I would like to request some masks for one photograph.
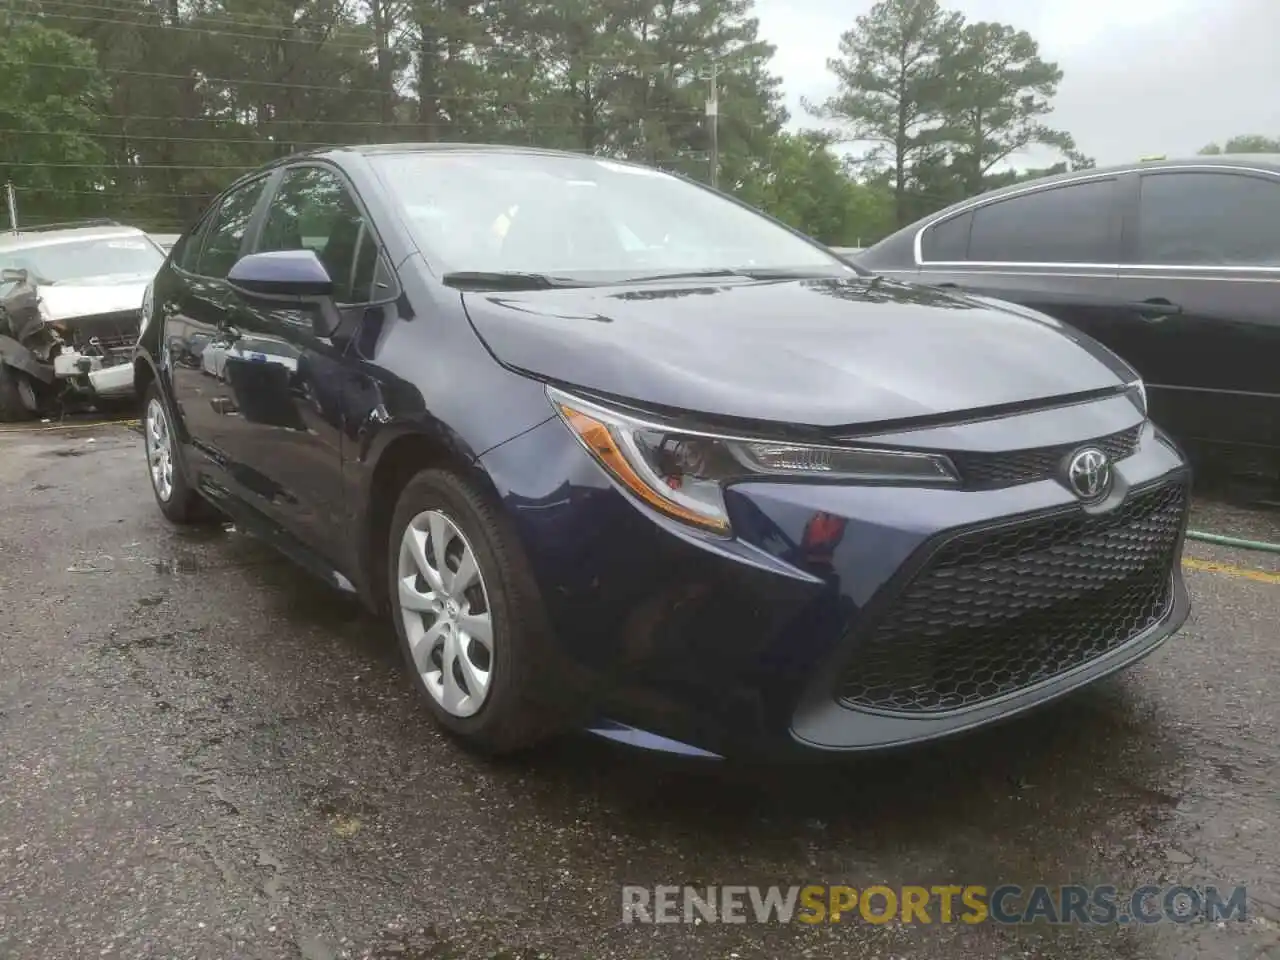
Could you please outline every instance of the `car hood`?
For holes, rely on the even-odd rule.
[[[925,418],[1002,405],[1030,403],[1119,386],[1128,377],[1124,363],[1093,340],[1045,316],[1016,307],[894,283],[860,280],[731,281],[699,284],[572,288],[514,293],[466,292],[463,301],[477,333],[500,362],[543,378],[640,403],[712,415],[828,427]]]
[[[101,282],[85,284],[45,285],[39,287],[40,297],[51,318],[57,321],[72,320],[81,317],[114,313],[140,309],[145,291],[151,277],[103,278]]]

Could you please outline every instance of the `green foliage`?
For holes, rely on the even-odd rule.
[[[944,12],[936,0],[882,0],[840,37],[840,57],[827,63],[839,82],[839,92],[813,111],[819,116],[840,123],[843,139],[871,144],[862,160],[871,173],[889,170],[888,181],[894,193],[897,219],[901,223],[908,219],[911,168],[918,162],[928,162],[929,153],[935,149],[937,127],[941,120],[946,84],[941,57],[948,37],[960,30],[963,19],[959,14]]]
[[[1064,132],[1052,130],[1040,123],[1038,119],[1048,113],[1063,72],[1054,64],[1041,61],[1037,42],[1027,33],[1002,24],[983,22],[968,25],[960,32],[945,39],[940,63],[948,85],[942,97],[944,124],[933,134],[939,146],[949,146],[954,166],[962,178],[965,190],[971,195],[983,190],[983,179],[996,164],[1034,144],[1052,145],[1065,152],[1076,149],[1072,138]]]
[[[1042,61],[1036,41],[1027,33],[1002,24],[983,22],[966,24],[961,14],[945,10],[937,0],[882,0],[841,36],[841,57],[829,64],[839,84],[839,92],[814,111],[820,117],[842,122],[845,139],[866,145],[860,160],[871,179],[894,193],[896,222],[900,225],[1020,175],[992,172],[1012,156],[1034,145],[1050,145],[1062,152],[1072,170],[1092,166],[1094,162],[1078,153],[1070,135],[1043,125],[1063,73],[1055,64]]]
[[[801,135],[781,134],[775,137],[767,154],[750,158],[736,174],[734,192],[743,201],[765,210],[781,221],[832,246],[865,245],[891,232],[893,220],[892,197],[885,191],[855,182],[844,171],[823,137],[810,133]]]
[[[1263,135],[1250,134],[1237,136],[1228,140],[1223,147],[1212,143],[1198,151],[1202,155],[1241,154],[1280,154],[1280,138],[1270,138]]]
[[[711,171],[713,144],[705,108],[713,65],[717,71],[719,168],[726,182],[767,154],[786,120],[777,78],[768,70],[773,48],[759,37],[751,0],[92,0],[9,0],[29,21],[76,38],[78,54],[45,50],[39,58],[51,65],[36,76],[55,82],[88,84],[95,75],[79,68],[95,49],[107,84],[98,105],[95,138],[78,142],[99,165],[75,168],[92,211],[174,231],[191,222],[212,195],[241,173],[287,153],[334,144],[380,141],[455,141],[524,143],[635,158],[706,180]],[[22,193],[29,212],[51,213],[51,194]],[[73,163],[90,158],[46,140],[30,149],[66,154]],[[22,55],[16,39],[0,35],[0,47],[10,59]],[[65,136],[85,130],[83,121],[50,122]]]
[[[839,93],[813,110],[836,127],[834,134],[787,133],[778,79],[769,69],[774,49],[759,34],[751,0],[10,0],[0,18],[0,176],[14,180],[24,222],[103,214],[167,232],[183,228],[232,179],[280,155],[342,143],[416,141],[512,142],[585,151],[639,160],[705,180],[716,162],[720,187],[832,245],[866,245],[909,221],[976,192],[1059,170],[1092,167],[1067,134],[1044,126],[1062,71],[1041,59],[1033,37],[1002,24],[972,23],[933,0],[880,0],[840,38],[840,55],[830,63]],[[1060,149],[1065,161],[1046,170],[1007,171],[1007,160],[1034,144]],[[1227,142],[1227,151],[1280,150],[1280,142],[1252,135]],[[718,98],[717,138],[705,110],[714,69]]]
[[[55,215],[74,216],[83,204],[84,195],[99,185],[105,155],[92,135],[105,90],[93,46],[64,32],[21,18],[0,15],[3,40],[0,44],[0,131],[0,183],[11,180],[23,202],[19,204],[20,222],[25,222],[26,203]],[[40,64],[66,64],[68,69],[46,69]]]

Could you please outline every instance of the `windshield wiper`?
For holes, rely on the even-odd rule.
[[[722,268],[659,274],[634,276],[617,282],[622,283],[632,283],[686,279],[715,278],[736,278],[765,281],[770,280],[805,279],[828,279],[848,276],[844,271],[830,272],[814,268],[759,268],[743,267],[734,269]]]
[[[491,271],[455,271],[443,275],[442,280],[447,286],[495,290],[521,290],[558,288],[587,286],[586,282],[534,273]]]
[[[847,279],[860,276],[842,269],[830,270],[815,268],[744,268],[737,272],[743,276],[758,280],[802,280]]]
[[[728,269],[708,269],[702,270],[633,276],[615,282],[620,283],[631,283],[685,279],[734,277],[741,277],[746,275],[741,271]]]

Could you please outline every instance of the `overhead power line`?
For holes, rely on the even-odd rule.
[[[85,23],[115,24],[131,28],[160,29],[213,36],[238,37],[247,40],[265,40],[369,53],[376,51],[376,37],[371,36],[366,44],[320,36],[278,36],[283,32],[316,28],[309,25],[263,22],[259,20],[216,14],[205,14],[182,23],[169,23],[162,19],[147,19],[144,14],[157,13],[155,8],[132,9],[72,0],[27,0],[35,8],[28,13],[34,17],[51,17]],[[572,59],[573,63],[607,64],[629,70],[651,70],[665,73],[673,69],[692,69],[691,63],[652,63],[638,64],[614,54],[576,54]],[[364,20],[347,20],[328,27],[334,31],[372,30],[372,24]],[[479,45],[490,54],[501,56],[505,53],[500,47]],[[225,31],[224,26],[254,29],[262,33]],[[109,17],[91,17],[91,13],[114,14]],[[65,13],[62,8],[72,9],[75,13]]]
[[[345,144],[335,142],[303,141],[290,139],[283,141],[267,140],[259,138],[186,137],[167,135],[149,135],[129,133],[81,132],[71,132],[64,134],[60,131],[32,129],[0,128],[0,134],[44,136],[59,135],[72,135],[120,140],[134,140],[188,143],[254,145],[281,147],[287,146],[293,149],[308,148],[341,147]],[[181,118],[169,118],[169,122],[175,122]],[[0,166],[4,166],[4,161],[0,158]]]
[[[104,172],[117,174],[153,170],[174,170],[197,171],[220,170],[256,170],[264,164],[232,165],[210,164],[202,165],[178,164],[144,164],[114,165],[98,163],[72,162],[56,162],[50,163],[30,161],[10,161],[0,159],[0,169],[15,167],[45,168],[86,169],[100,170]]]
[[[150,190],[136,191],[106,190],[70,190],[59,187],[20,186],[16,188],[19,194],[37,193],[41,194],[95,197],[106,200],[143,200],[155,198],[177,199],[182,198],[203,200],[217,195],[220,190],[200,191],[154,191]]]
[[[242,78],[234,79],[202,75],[196,72],[185,74],[164,73],[100,67],[95,65],[64,64],[27,61],[24,66],[30,67],[88,72],[100,72],[114,76],[127,76],[224,84],[239,86],[265,86],[285,89],[323,91],[351,94],[364,93],[385,96],[387,92],[379,89],[338,85],[307,84]],[[450,99],[447,94],[435,99]],[[467,99],[459,95],[457,99]]]
[[[27,61],[24,66],[45,69],[100,72],[114,76],[127,76],[169,80],[190,81],[244,87],[262,86],[291,90],[324,91],[347,94],[368,94],[384,98],[388,92],[377,88],[302,83],[244,78],[235,79],[203,75],[198,73],[180,74],[109,68],[87,65]],[[550,106],[554,104],[554,95],[535,99],[523,99],[497,98],[490,95],[431,93],[429,99],[440,102],[469,102],[500,106],[511,104],[528,104]],[[697,114],[695,110],[687,110],[690,115]]]
[[[28,15],[57,15],[52,7],[68,7],[115,17],[136,15],[148,13],[160,15],[160,8],[133,5],[96,2],[92,0],[10,0],[11,7],[16,10],[24,6]],[[231,15],[202,13],[186,17],[185,23],[204,23],[265,29],[304,29],[313,25],[298,23],[275,23],[252,17],[242,17]]]
[[[26,0],[34,8],[29,15],[52,17],[82,22],[176,31],[250,39],[307,44],[312,46],[372,53],[376,51],[376,39],[372,36],[367,44],[322,37],[278,36],[279,32],[311,28],[298,24],[275,24],[252,19],[218,15],[202,15],[180,24],[144,19],[139,15],[150,11],[72,0]],[[635,72],[675,73],[697,69],[692,62],[653,62],[638,63],[615,54],[593,54],[583,53],[572,56],[572,63],[604,64]],[[373,29],[369,21],[347,21],[334,24],[334,30]],[[504,52],[499,46],[480,44],[490,55],[502,56]],[[221,26],[242,27],[248,30],[261,30],[263,34],[221,30]],[[93,17],[90,13],[112,14],[112,17]],[[64,13],[61,8],[72,8],[76,13]],[[214,23],[218,28],[207,26]]]
[[[344,49],[369,54],[376,50],[373,37],[366,45],[335,40],[323,37],[278,36],[263,32],[256,34],[146,21],[99,18],[66,13],[56,10],[48,10],[43,15],[76,22],[105,24],[133,28],[153,29],[191,33],[203,36],[216,36],[245,39],[263,42],[304,44],[319,49]],[[262,25],[263,30],[286,30],[290,28]]]
[[[123,122],[147,122],[172,124],[183,123],[207,123],[246,127],[258,127],[270,125],[287,125],[311,127],[410,127],[420,129],[426,125],[423,121],[337,120],[289,119],[258,119],[247,121],[226,117],[217,117],[169,115],[164,116],[132,114],[100,114],[97,119]],[[538,101],[508,101],[523,103],[533,103]]]

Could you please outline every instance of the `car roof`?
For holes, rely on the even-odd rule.
[[[1264,169],[1280,173],[1280,154],[1220,154],[1141,161],[1071,171],[1018,182],[982,193],[951,205],[926,219],[938,219],[940,214],[964,207],[976,206],[1006,195],[1024,192],[1034,188],[1086,178],[1168,168],[1184,168],[1189,166],[1210,167],[1237,167],[1243,169]]]
[[[468,154],[519,155],[599,160],[636,166],[634,162],[608,157],[600,157],[585,152],[551,149],[524,145],[459,142],[438,142],[434,143],[402,142],[398,143],[356,144],[322,148],[299,152],[275,159],[245,174],[237,180],[238,184],[281,166],[306,160],[326,159],[340,162],[344,156],[357,155],[367,157],[415,154]]]
[[[508,155],[520,155],[598,160],[630,166],[643,166],[633,161],[598,156],[582,151],[559,150],[523,145],[461,142],[402,142],[396,143],[356,144],[333,146],[298,152],[277,158],[243,174],[225,187],[220,197],[255,179],[280,167],[308,160],[329,160],[340,164],[344,157],[354,155],[367,157],[415,154],[437,154],[458,153]]]
[[[314,153],[358,153],[364,155],[378,155],[416,153],[452,153],[461,152],[503,154],[522,154],[569,157],[589,157],[589,154],[524,145],[459,142],[430,143],[412,142],[357,144],[322,149]]]
[[[88,226],[49,229],[41,228],[25,231],[0,233],[0,250],[22,249],[54,245],[76,241],[144,236],[144,232],[138,228],[122,225]]]

